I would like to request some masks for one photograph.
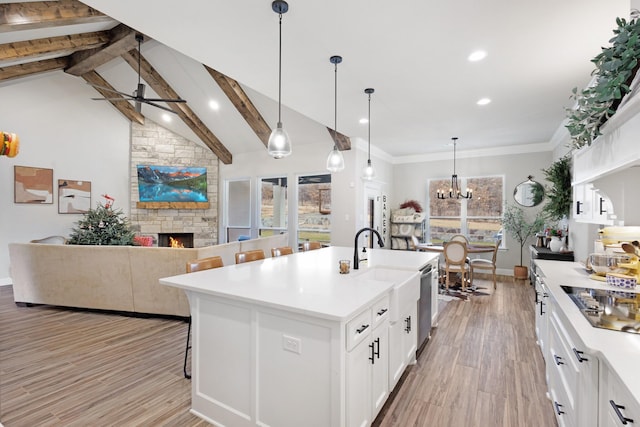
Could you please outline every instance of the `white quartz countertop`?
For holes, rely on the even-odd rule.
[[[602,282],[591,279],[583,266],[576,262],[568,262],[545,260],[535,260],[544,276],[544,280],[552,296],[573,326],[583,342],[588,347],[589,351],[607,363],[634,396],[636,400],[640,403],[640,335],[604,329],[593,327],[583,315],[575,304],[560,286],[567,286],[624,291],[628,290],[608,285]]]
[[[371,250],[369,254],[369,262],[358,270],[351,269],[350,274],[339,274],[338,263],[339,259],[349,259],[353,265],[353,248],[339,247],[335,246],[321,249],[241,264],[159,279],[161,284],[178,287],[188,292],[195,292],[229,298],[327,319],[343,321],[349,319],[375,300],[391,290],[396,282],[359,278],[368,268],[377,267],[395,268],[399,270],[399,277],[403,276],[403,270],[417,271],[427,265],[437,255],[425,252],[396,251],[380,249]]]

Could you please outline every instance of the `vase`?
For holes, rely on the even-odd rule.
[[[549,249],[553,252],[560,252],[564,245],[560,237],[558,236],[553,236],[549,244]]]

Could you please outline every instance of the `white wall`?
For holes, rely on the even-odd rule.
[[[115,198],[115,206],[129,215],[129,121],[122,117],[109,103],[90,100],[97,92],[76,77],[57,72],[53,72],[0,85],[0,126],[2,131],[16,133],[20,138],[20,153],[14,158],[0,157],[0,209],[2,213],[0,224],[0,283],[8,283],[9,269],[8,242],[23,242],[52,235],[68,236],[74,224],[81,216],[76,214],[58,214],[57,179],[92,181],[92,206],[105,201],[99,195],[107,193]],[[14,165],[47,168],[53,169],[54,189],[54,203],[45,205],[14,204]]]
[[[513,191],[516,185],[526,180],[528,175],[533,175],[535,180],[547,186],[542,169],[551,165],[551,151],[514,154],[493,154],[489,156],[475,155],[458,151],[456,157],[456,171],[459,177],[470,177],[494,175],[503,175],[505,179],[505,199],[509,204],[514,204]],[[414,199],[422,203],[425,210],[428,205],[428,179],[433,178],[450,178],[453,171],[453,159],[452,154],[448,157],[442,157],[429,161],[402,164],[394,166],[394,176],[391,194],[391,208],[396,209],[405,200]],[[498,268],[503,270],[503,274],[511,274],[514,266],[520,263],[520,248],[519,243],[507,236],[506,241],[506,250],[499,252],[497,260]],[[528,245],[524,245],[523,264],[528,265],[529,256]],[[529,208],[532,214],[541,207]]]

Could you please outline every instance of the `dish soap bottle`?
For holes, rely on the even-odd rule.
[[[363,246],[362,251],[360,254],[359,259],[359,264],[362,266],[368,266],[368,254],[366,250],[366,246]]]

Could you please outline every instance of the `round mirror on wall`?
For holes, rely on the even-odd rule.
[[[528,180],[519,184],[515,187],[513,196],[516,202],[521,205],[527,207],[531,207],[539,205],[542,201],[544,197],[544,187],[539,183],[532,180],[533,176],[528,176]]]

